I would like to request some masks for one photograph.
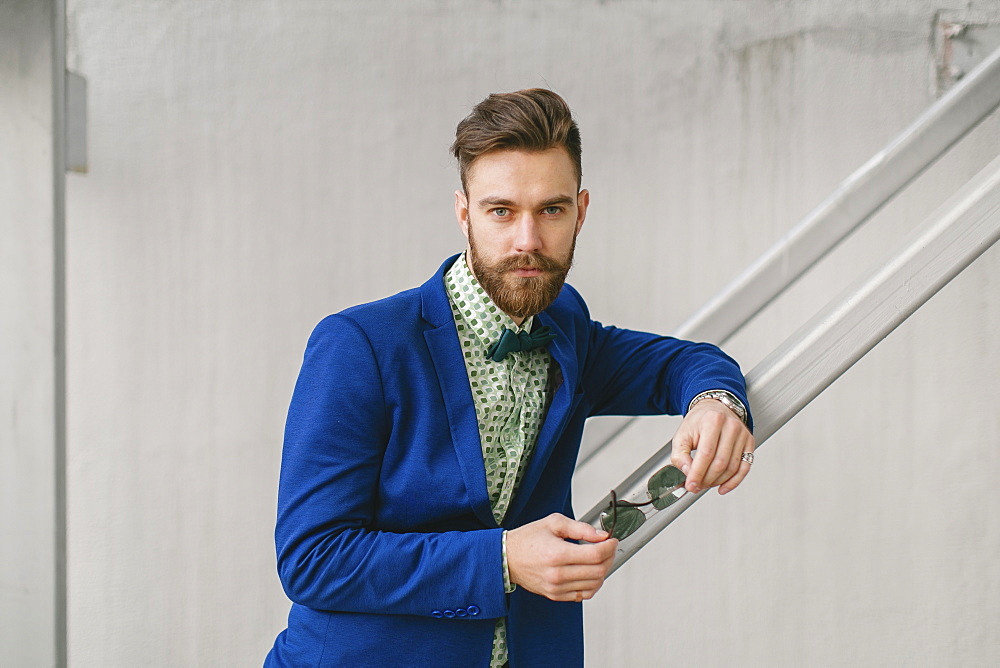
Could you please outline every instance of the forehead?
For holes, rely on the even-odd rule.
[[[509,199],[513,201],[541,201],[557,196],[575,197],[577,190],[577,182],[574,165],[567,151],[562,146],[542,151],[502,150],[489,152],[477,158],[470,167],[466,181],[467,195],[471,201],[485,197]]]

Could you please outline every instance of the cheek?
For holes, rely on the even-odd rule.
[[[576,231],[574,226],[568,230],[561,230],[555,232],[545,239],[545,244],[549,252],[563,256],[567,255],[572,247],[576,236]]]
[[[484,244],[483,252],[489,257],[495,259],[504,258],[512,253],[513,246],[505,241],[498,239],[492,239]]]
[[[492,229],[494,230],[478,228],[474,232],[474,237],[476,245],[480,248],[482,252],[491,255],[496,255],[506,252],[513,243],[513,235],[509,234],[504,228]]]

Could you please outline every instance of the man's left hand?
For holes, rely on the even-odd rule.
[[[671,463],[686,474],[685,489],[695,493],[718,485],[720,494],[725,494],[736,488],[749,472],[751,464],[742,459],[744,453],[753,453],[755,445],[754,437],[738,417],[722,403],[713,399],[706,399],[696,403],[687,414],[673,437]],[[693,459],[691,455],[692,450],[697,450]]]

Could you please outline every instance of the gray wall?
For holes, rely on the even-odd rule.
[[[274,572],[271,538],[282,423],[305,339],[313,324],[328,313],[417,284],[463,243],[450,209],[457,176],[447,153],[455,123],[488,92],[543,84],[567,96],[585,133],[584,180],[593,202],[572,278],[599,320],[668,333],[933,101],[935,12],[945,8],[1000,24],[1000,3],[959,1],[721,2],[257,1],[137,3],[120,0],[70,0],[68,10],[69,66],[89,80],[89,174],[67,177],[68,616],[70,665],[255,665],[264,656],[288,609]],[[767,444],[744,488],[730,497],[706,499],[637,556],[585,610],[590,665],[779,665],[990,664],[1000,659],[1000,538],[998,349],[1000,251],[992,249]],[[731,351],[749,368],[998,153],[1000,120],[996,114],[731,343]],[[580,471],[575,491],[581,513],[670,435],[671,420],[643,422],[619,447]]]
[[[62,169],[62,84],[64,51],[61,26],[62,3],[33,0],[5,0],[0,3],[0,666],[52,665],[65,658],[65,530],[63,514],[64,392],[63,339],[64,334],[62,272],[64,179]]]

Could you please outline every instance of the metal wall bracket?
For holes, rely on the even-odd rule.
[[[933,91],[938,97],[944,93],[986,57],[1000,46],[1000,16],[980,12],[940,11],[937,17],[934,34],[935,54],[935,63],[933,77]]]

